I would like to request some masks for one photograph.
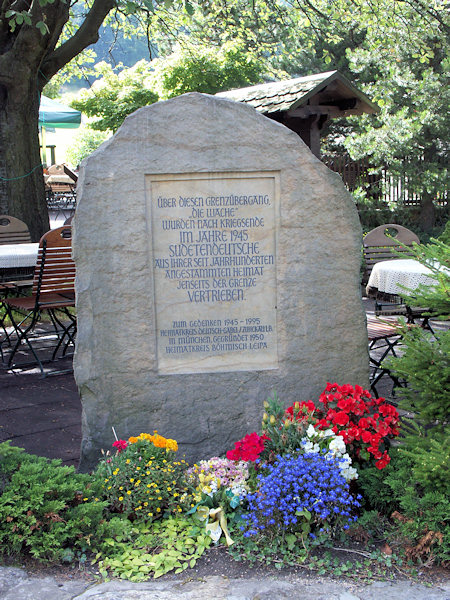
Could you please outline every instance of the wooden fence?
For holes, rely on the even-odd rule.
[[[406,206],[416,206],[420,205],[420,196],[412,191],[408,185],[408,178],[406,175],[400,176],[391,174],[386,166],[382,166],[381,169],[377,168],[377,172],[373,174],[374,165],[371,165],[367,159],[353,160],[347,155],[340,155],[336,156],[323,156],[322,161],[332,170],[340,174],[345,184],[351,192],[361,186],[373,200],[378,200],[380,205],[389,205],[401,203]],[[448,189],[441,196],[434,201],[439,206],[448,206]]]

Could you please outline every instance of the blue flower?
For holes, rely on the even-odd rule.
[[[359,502],[352,497],[349,491],[349,486],[341,474],[339,460],[315,453],[295,455],[278,456],[274,464],[269,466],[264,472],[258,475],[259,488],[257,493],[248,495],[248,515],[246,520],[248,524],[247,535],[254,535],[266,528],[302,534],[302,526],[304,519],[303,510],[310,513],[309,526],[321,530],[326,521],[327,529],[345,526],[355,518],[351,516],[351,508],[359,506]]]

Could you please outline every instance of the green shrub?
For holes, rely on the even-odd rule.
[[[386,363],[398,377],[407,381],[407,387],[398,389],[401,408],[414,412],[418,421],[424,425],[438,422],[443,426],[450,413],[450,364],[449,360],[450,348],[450,330],[439,332],[437,340],[430,332],[418,327],[404,329],[402,342],[404,346],[402,355],[391,359]]]
[[[76,473],[74,467],[61,466],[61,460],[50,460],[25,453],[23,449],[12,447],[7,442],[0,445],[0,477],[2,493],[0,497],[0,546],[10,553],[28,552],[34,557],[42,561],[63,559],[64,549],[69,546],[81,549],[88,545],[98,524],[103,517],[104,504],[95,499],[90,476]]]
[[[381,472],[373,468],[367,469],[362,472],[358,481],[362,494],[366,501],[366,508],[379,510],[386,515],[390,516],[395,527],[392,534],[398,539],[403,537],[403,544],[409,557],[416,560],[429,560],[445,564],[450,558],[450,517],[448,495],[449,486],[448,459],[446,465],[441,465],[449,451],[441,445],[445,440],[444,436],[424,438],[412,435],[407,437],[407,444],[392,451],[391,463]]]

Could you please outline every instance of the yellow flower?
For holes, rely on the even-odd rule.
[[[127,495],[131,495],[132,492],[129,490],[127,491]]]
[[[123,496],[121,496],[117,499],[119,499],[119,501],[123,501]]]
[[[128,441],[131,444],[133,444],[137,442],[138,440],[138,438],[133,436],[131,436]]]
[[[130,478],[130,482],[134,483],[132,482],[134,482],[134,478]]]
[[[159,506],[156,510],[157,512],[161,512],[161,508],[160,510]]]
[[[127,459],[126,462],[126,464],[130,464],[131,460],[130,462],[130,459]]]

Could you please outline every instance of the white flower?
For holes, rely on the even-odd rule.
[[[341,453],[341,454],[345,453],[346,449],[345,443],[342,437],[343,436],[337,436],[329,442],[329,450],[336,453]]]
[[[306,433],[309,438],[314,437],[317,435],[317,431],[316,430],[312,424],[310,424],[307,429]]]
[[[356,469],[352,467],[350,467],[343,469],[341,467],[341,473],[344,478],[346,481],[350,481],[358,478],[358,473]]]
[[[312,452],[313,444],[311,441],[307,440],[302,440],[302,445],[305,452],[306,453]]]
[[[320,433],[322,434],[321,437],[325,437],[323,438],[330,437],[335,437],[335,435],[333,431],[329,428],[330,429],[324,430]]]
[[[317,443],[313,444],[314,443],[304,438],[301,442],[305,453],[319,453],[320,451],[320,447]]]

